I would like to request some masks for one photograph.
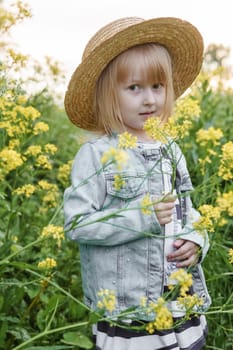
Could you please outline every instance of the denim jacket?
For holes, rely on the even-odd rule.
[[[172,180],[172,174],[175,174],[175,183],[176,191],[180,199],[180,208],[182,227],[179,237],[192,241],[199,245],[202,253],[199,263],[192,268],[194,292],[204,299],[204,309],[208,308],[211,302],[200,263],[204,259],[209,246],[208,237],[194,231],[192,223],[198,220],[199,216],[198,212],[194,210],[188,193],[192,187],[185,160],[177,144],[173,142],[169,146],[162,144],[158,147],[144,148],[139,144],[135,149],[126,149],[129,156],[128,166],[119,171],[114,163],[104,167],[101,162],[102,154],[111,147],[117,147],[118,140],[116,136],[104,136],[83,144],[75,158],[72,170],[72,185],[66,189],[64,196],[65,229],[69,238],[79,244],[82,279],[85,302],[92,308],[96,308],[98,300],[97,292],[103,289],[114,290],[117,297],[117,307],[114,313],[118,313],[129,307],[139,305],[141,297],[146,296],[148,300],[155,301],[163,293],[165,277],[164,264],[164,227],[161,227],[153,210],[145,215],[141,208],[141,203],[146,194],[155,195],[162,195],[164,188],[164,180],[160,165],[166,162],[167,175]],[[124,181],[122,188],[117,190],[114,185],[114,177],[118,173]]]

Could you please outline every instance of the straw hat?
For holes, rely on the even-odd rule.
[[[65,108],[68,116],[73,123],[79,127],[91,131],[96,129],[96,121],[93,112],[93,96],[96,83],[101,73],[111,60],[127,49],[133,46],[148,43],[157,43],[166,47],[172,59],[173,71],[173,80],[175,95],[177,99],[191,84],[199,73],[202,64],[203,54],[203,42],[201,34],[193,25],[186,21],[176,18],[168,17],[145,20],[141,18],[133,17],[119,19],[110,23],[99,30],[91,39],[88,43],[84,51],[81,64],[76,69],[71,78],[65,97]]]

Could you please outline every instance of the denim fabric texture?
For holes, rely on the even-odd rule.
[[[96,308],[98,299],[97,294],[99,290],[104,289],[114,290],[117,297],[117,309],[113,312],[118,313],[129,307],[139,305],[141,297],[146,296],[149,300],[154,301],[164,292],[164,227],[160,226],[154,211],[148,214],[144,214],[141,209],[141,201],[148,193],[152,196],[161,196],[164,190],[164,183],[162,170],[162,162],[167,162],[168,175],[171,179],[175,172],[175,188],[179,198],[179,212],[182,218],[182,229],[178,237],[192,241],[199,245],[202,251],[200,262],[190,270],[193,276],[194,283],[193,287],[195,292],[204,299],[203,309],[207,309],[211,303],[201,265],[209,247],[208,236],[196,232],[193,228],[193,224],[199,217],[199,213],[193,208],[189,193],[193,190],[185,159],[178,145],[174,141],[169,145],[155,144],[145,148],[139,142],[136,148],[126,150],[129,156],[128,165],[119,171],[114,164],[104,167],[101,162],[102,154],[111,147],[117,147],[118,139],[116,135],[111,137],[105,136],[97,138],[85,143],[80,149],[75,158],[71,175],[72,185],[65,190],[64,199],[65,229],[69,238],[79,244],[83,289],[85,301],[91,308]],[[124,184],[120,190],[115,189],[114,178],[115,174],[120,174],[124,180]],[[148,315],[144,317],[148,321]]]

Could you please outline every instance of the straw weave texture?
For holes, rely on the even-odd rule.
[[[190,86],[198,74],[202,65],[203,53],[203,40],[198,30],[190,23],[177,18],[168,17],[145,20],[135,17],[130,18],[125,18],[115,21],[100,29],[91,39],[88,43],[83,53],[82,62],[76,69],[71,78],[65,98],[65,106],[68,116],[73,123],[79,127],[88,130],[96,130],[96,123],[92,108],[93,99],[93,95],[96,83],[101,73],[111,60],[124,51],[133,46],[148,43],[158,43],[166,47],[170,54],[172,59],[173,71],[173,77],[175,96],[177,98]]]

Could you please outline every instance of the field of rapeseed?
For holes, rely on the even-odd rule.
[[[63,193],[69,182],[69,175],[73,157],[86,136],[85,134],[70,124],[59,102],[62,98],[55,96],[53,90],[43,83],[49,72],[50,82],[62,82],[62,73],[58,64],[47,58],[44,64],[30,63],[33,77],[22,78],[26,63],[32,62],[31,58],[21,55],[2,42],[0,47],[4,58],[0,63],[0,244],[0,349],[9,350],[27,349],[32,350],[93,349],[90,337],[90,326],[103,316],[103,309],[114,310],[115,298],[111,291],[106,290],[100,291],[99,311],[93,314],[82,302],[82,294],[78,251],[74,244],[66,240],[63,228]],[[207,228],[210,237],[211,247],[203,266],[213,303],[206,315],[209,323],[209,335],[206,349],[231,350],[233,341],[233,294],[232,290],[233,262],[233,134],[231,126],[233,122],[233,90],[228,87],[228,74],[231,68],[217,65],[213,67],[205,67],[190,91],[177,105],[174,118],[175,124],[170,126],[169,132],[176,138],[185,154],[195,189],[192,194],[193,202],[202,214],[201,220],[197,224],[198,231]],[[30,14],[30,10],[20,1],[12,12],[1,9],[0,13],[2,37],[6,37],[11,28]],[[121,141],[122,147],[103,155],[103,165],[110,161],[127,161],[124,151],[135,141],[125,134]],[[165,314],[169,325],[169,314],[162,299],[149,307],[157,312],[156,325],[161,328],[166,326],[161,316]],[[185,289],[193,282],[181,272],[177,278],[181,285],[181,296],[185,297]],[[185,300],[189,309],[201,302],[197,300],[189,301]],[[148,210],[150,204],[145,197],[141,209]],[[41,89],[32,93],[31,84],[37,84]],[[122,186],[122,179],[116,179],[116,186]],[[152,133],[157,129],[150,125],[148,127]],[[146,300],[142,300],[140,307],[145,307]],[[148,325],[148,331],[153,332],[153,326]]]

